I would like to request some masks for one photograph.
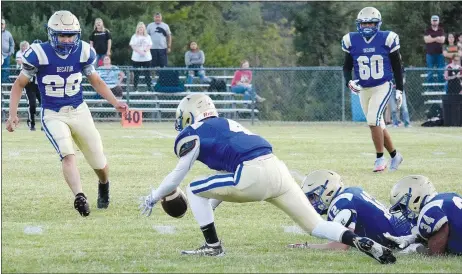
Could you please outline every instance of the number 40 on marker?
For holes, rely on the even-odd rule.
[[[122,118],[121,123],[124,128],[131,127],[138,127],[142,126],[142,111],[136,110],[127,110],[123,115],[122,113]]]

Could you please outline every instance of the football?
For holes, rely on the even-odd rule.
[[[184,216],[188,208],[186,195],[184,193],[180,188],[177,188],[177,189],[162,199],[161,202],[162,207],[166,213],[172,217],[176,218],[180,218]]]

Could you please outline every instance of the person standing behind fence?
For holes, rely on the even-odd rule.
[[[426,44],[426,59],[427,67],[431,69],[436,66],[440,70],[436,72],[438,76],[438,82],[444,82],[443,73],[443,69],[445,65],[444,61],[443,50],[443,45],[445,41],[445,34],[443,28],[439,26],[439,16],[433,15],[431,18],[431,26],[425,31],[424,40]],[[432,70],[429,70],[427,73],[426,83],[433,83],[433,74],[436,73]]]
[[[462,68],[460,64],[461,60],[460,56],[457,55],[452,58],[452,62],[446,66],[446,69],[444,73],[444,76],[447,82],[448,87],[447,94],[461,94],[462,96],[462,81],[461,83],[462,75]]]
[[[94,29],[90,36],[90,46],[94,48],[97,55],[95,66],[98,67],[100,60],[103,60],[104,56],[109,55],[107,56],[111,56],[112,38],[110,31],[104,27],[103,19],[99,18],[96,18],[94,24]]]
[[[459,51],[461,50],[455,42],[455,37],[454,33],[448,33],[447,38],[447,45],[444,46],[443,54],[446,59],[446,64],[452,63],[451,62],[454,57],[454,56],[459,55]]]
[[[151,39],[147,33],[145,25],[143,22],[139,22],[137,25],[135,34],[131,38],[129,45],[132,47],[133,51],[131,58],[133,62],[133,67],[138,68],[145,68],[141,71],[135,69],[134,76],[134,88],[136,91],[138,87],[139,75],[142,74],[144,75],[148,91],[151,90],[151,79],[149,67],[151,66],[152,57],[150,49],[152,45]]]
[[[203,68],[203,66],[205,62],[205,55],[203,51],[199,49],[198,45],[195,41],[191,41],[188,46],[189,50],[185,53],[185,63],[188,68]],[[202,83],[206,82],[205,74],[205,70],[196,70],[192,71],[188,72],[187,80],[187,84],[192,84],[193,82],[193,77],[195,76],[199,76],[200,78],[200,82]]]
[[[21,69],[22,67],[22,56],[24,53],[29,47],[29,42],[25,41],[21,41],[23,42],[20,42],[20,48],[16,53],[15,58],[16,56],[16,67],[17,69]]]
[[[152,67],[166,67],[168,64],[168,55],[171,51],[172,38],[170,29],[168,25],[162,21],[162,14],[158,12],[154,14],[154,22],[150,23],[147,27],[147,33],[150,37],[152,42],[151,48],[152,62]]]
[[[403,123],[406,128],[411,127],[408,109],[407,106],[407,100],[405,91],[403,89],[402,96],[402,100],[401,105],[402,106],[398,107],[398,103],[396,99],[396,84],[394,84],[393,87],[393,91],[390,100],[389,106],[391,110],[391,114],[393,127],[399,127],[400,113],[401,113]],[[403,75],[403,84],[405,83],[405,79]]]
[[[262,102],[266,100],[265,98],[259,96],[255,91],[252,85],[252,72],[249,68],[249,64],[248,60],[241,60],[241,69],[236,71],[232,80],[231,87],[231,91],[238,94],[244,94],[244,99],[253,101]]]
[[[10,56],[14,54],[14,49],[15,45],[14,40],[11,33],[7,30],[6,29],[6,24],[5,19],[2,19],[1,21],[2,35],[1,33],[2,39],[2,71],[1,82],[4,83],[9,83],[9,75],[10,73],[8,69],[10,65]]]
[[[97,71],[102,79],[111,90],[114,95],[118,100],[122,99],[123,95],[123,89],[121,86],[123,80],[125,76],[123,72],[118,67],[111,64],[111,60],[110,56],[105,56],[103,59],[103,65],[98,68]]]

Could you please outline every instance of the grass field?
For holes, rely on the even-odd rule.
[[[173,154],[173,139],[176,135],[172,123],[146,124],[141,129],[122,129],[119,124],[96,124],[102,136],[111,171],[111,204],[108,210],[96,210],[97,179],[79,151],[79,166],[85,191],[90,200],[92,212],[88,218],[82,218],[73,208],[73,197],[63,178],[58,157],[42,131],[28,132],[23,119],[21,126],[14,134],[2,130],[2,272],[357,272],[462,272],[462,261],[460,257],[428,258],[415,255],[397,255],[399,261],[394,265],[383,266],[353,249],[346,252],[299,250],[287,249],[286,244],[297,242],[325,242],[299,232],[292,221],[272,205],[264,203],[233,204],[224,202],[216,211],[215,220],[219,236],[223,241],[227,254],[220,258],[203,258],[180,256],[180,250],[199,247],[203,242],[203,237],[190,211],[181,219],[172,219],[157,205],[150,218],[140,217],[138,209],[138,197],[148,194],[150,185],[157,186],[176,164],[176,158]],[[273,144],[275,154],[291,168],[307,173],[316,169],[332,169],[342,175],[348,186],[360,186],[387,205],[390,187],[401,177],[412,174],[422,174],[428,176],[440,192],[454,191],[462,194],[462,128],[390,128],[394,142],[405,158],[400,170],[394,173],[375,174],[371,172],[375,156],[368,129],[364,124],[316,123],[304,124],[268,124],[248,126],[253,132],[261,134]],[[182,189],[196,176],[210,173],[204,165],[197,163],[182,185]]]

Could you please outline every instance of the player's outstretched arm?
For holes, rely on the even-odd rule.
[[[106,84],[100,77],[98,73],[93,72],[89,75],[87,75],[87,77],[90,83],[96,91],[98,93],[117,109],[118,111],[123,112],[128,109],[128,105],[126,103],[118,101],[112,92]]]
[[[19,123],[19,119],[17,115],[17,111],[23,88],[26,86],[29,81],[28,77],[21,73],[17,78],[12,87],[10,96],[9,109],[9,117],[6,124],[6,127],[9,132],[13,132],[15,128],[18,124]]]

